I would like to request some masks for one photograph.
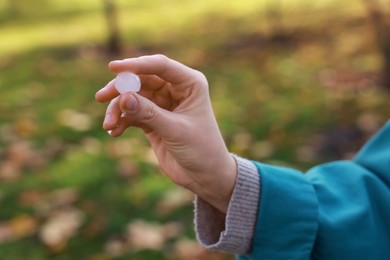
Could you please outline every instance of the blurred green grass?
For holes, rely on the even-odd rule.
[[[194,241],[191,196],[173,185],[161,174],[146,140],[137,129],[131,129],[122,137],[113,140],[101,128],[105,107],[94,101],[94,93],[113,77],[106,67],[111,58],[105,51],[106,26],[100,1],[42,1],[44,8],[37,8],[37,3],[19,2],[19,13],[11,15],[7,0],[0,3],[0,203],[0,259],[7,259],[57,259],[190,259],[227,259],[226,255],[203,252]],[[270,7],[268,1],[200,1],[116,1],[120,11],[119,23],[125,50],[122,57],[156,53],[163,53],[205,73],[210,82],[210,92],[216,114],[229,149],[237,154],[265,162],[292,165],[303,170],[325,160],[347,158],[388,116],[388,94],[379,88],[375,79],[380,69],[380,56],[370,35],[371,29],[365,18],[364,8],[356,0],[353,5],[338,1],[282,1],[280,6]],[[341,150],[333,134],[356,129],[360,134]],[[132,224],[142,219],[152,237],[145,237],[143,241],[132,241],[135,232]],[[152,240],[168,230],[165,225],[173,222],[181,228],[172,230],[173,236]],[[65,219],[64,227],[53,226],[57,219]]]

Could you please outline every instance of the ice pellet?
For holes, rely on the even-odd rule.
[[[136,74],[129,72],[122,72],[118,74],[117,75],[114,83],[115,87],[120,94],[123,94],[129,92],[137,92],[139,91],[141,87],[141,83],[139,78]]]

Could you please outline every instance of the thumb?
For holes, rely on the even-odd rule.
[[[167,135],[170,131],[169,127],[171,127],[175,124],[173,123],[174,117],[173,113],[162,108],[158,106],[154,103],[148,99],[138,94],[134,93],[128,93],[123,95],[120,102],[120,106],[121,110],[125,112],[130,121],[129,123],[130,125],[142,128],[145,132],[156,131],[160,135]]]

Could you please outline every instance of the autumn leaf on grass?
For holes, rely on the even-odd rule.
[[[1,223],[0,224],[0,243],[5,242],[7,242],[15,240],[33,235],[37,230],[38,226],[38,222],[37,219],[31,216],[27,215],[21,215],[15,217],[7,222]]]
[[[127,158],[123,158],[118,160],[117,171],[119,176],[125,179],[129,179],[134,178],[138,176],[140,172],[139,173],[138,165],[132,160]]]
[[[107,242],[105,246],[105,250],[108,255],[112,257],[118,257],[124,254],[129,251],[135,251],[148,249],[151,250],[162,250],[169,239],[172,239],[178,236],[182,233],[183,228],[181,224],[177,222],[173,222],[162,225],[156,223],[152,223],[137,219],[128,224],[126,233],[122,235],[113,237]]]
[[[174,187],[164,194],[162,198],[158,203],[156,208],[158,213],[164,215],[169,214],[175,210],[175,209],[186,206],[192,204],[193,198],[194,200],[194,195],[190,192],[189,191],[179,187]]]
[[[174,222],[163,225],[159,225],[155,223],[149,223],[142,220],[135,220],[128,225],[127,233],[127,237],[129,244],[132,248],[137,250],[144,249],[161,250],[167,240],[179,235],[182,231],[182,224]]]
[[[168,259],[177,260],[201,260],[205,259],[210,260],[235,260],[234,256],[229,254],[212,251],[207,250],[201,246],[197,241],[186,238],[182,238],[176,242],[174,246],[173,251]]]
[[[47,246],[54,251],[61,251],[66,245],[69,239],[76,234],[81,225],[83,221],[84,217],[83,213],[79,209],[69,207],[69,208],[64,209],[54,212],[43,226],[39,232],[39,236],[42,242]]]
[[[92,126],[92,119],[90,115],[75,110],[69,109],[62,109],[57,115],[57,121],[62,125],[70,128],[76,131],[80,131],[81,132],[90,130]]]

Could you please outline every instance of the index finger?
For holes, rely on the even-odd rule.
[[[116,90],[115,85],[114,86],[115,79],[113,79],[103,88],[98,91],[95,95],[95,99],[98,101],[103,103],[111,100],[118,96],[119,96],[120,93]]]
[[[157,91],[165,86],[167,83],[166,81],[162,79],[155,75],[139,75],[139,77],[141,81],[142,87],[139,93],[145,96],[145,93],[146,95],[148,91]],[[100,102],[104,103],[109,101],[120,95],[120,94],[115,87],[115,79],[113,79],[103,88],[98,91],[95,96],[95,99]]]
[[[129,71],[137,74],[152,75],[156,75],[170,83],[177,84],[184,83],[188,81],[193,81],[195,74],[195,70],[165,56],[160,54],[148,56],[143,56],[136,58],[132,58],[121,60],[113,61],[109,63],[109,69],[115,73],[118,73],[124,71]]]

